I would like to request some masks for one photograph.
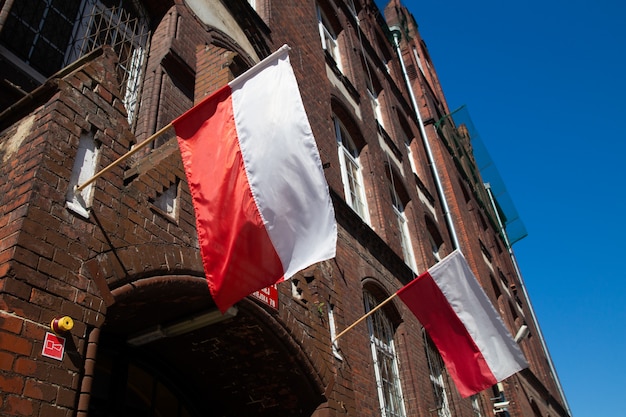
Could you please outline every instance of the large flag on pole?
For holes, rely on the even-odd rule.
[[[308,266],[335,256],[337,231],[334,213],[315,140],[307,118],[288,54],[290,48],[286,45],[173,121],[194,206],[199,243],[207,281],[215,303],[222,312],[247,295],[288,278]]]
[[[461,252],[456,250],[396,293],[415,315],[422,324],[438,349],[455,384],[463,397],[471,396],[491,386],[528,366],[524,356],[476,279]]]

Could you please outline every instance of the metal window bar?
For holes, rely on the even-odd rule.
[[[14,1],[6,21],[2,27],[1,42],[24,63],[30,66],[40,73],[44,78],[51,75],[63,65],[65,52],[71,37],[75,20],[79,11],[80,2],[63,2],[52,0],[35,1],[29,0]],[[36,75],[34,78],[39,79]]]
[[[149,35],[148,19],[138,4],[120,0],[117,5],[108,7],[102,2],[98,0],[85,0],[83,5],[82,18],[77,21],[74,32],[74,39],[66,55],[66,64],[104,45],[110,45],[118,56],[118,75],[120,80],[121,92],[128,115],[128,121],[132,124],[135,119],[144,64]]]
[[[369,316],[367,320],[373,359],[382,417],[405,417],[405,412],[404,405],[400,383],[399,374],[393,341],[394,330],[391,323],[380,309],[373,314]],[[364,292],[364,301],[366,313],[372,310],[378,304],[375,299],[369,292]]]
[[[118,71],[123,101],[128,113],[128,120],[132,124],[136,113],[147,47],[150,34],[147,15],[137,0],[39,0],[21,0],[14,3],[0,35],[0,41],[20,62],[15,63],[21,66],[26,65],[38,72],[35,78],[41,80],[88,53],[106,44],[112,46],[119,58]]]
[[[424,331],[424,340],[429,368],[431,384],[435,398],[438,417],[451,417],[451,413],[448,400],[443,377],[445,370],[445,366],[441,357],[438,351],[426,333]]]

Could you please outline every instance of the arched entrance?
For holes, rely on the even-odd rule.
[[[273,311],[265,309],[252,300],[244,300],[227,316],[216,313],[204,279],[186,276],[144,278],[113,291],[116,301],[110,308],[99,339],[89,410],[89,416],[171,416],[175,417],[218,416],[310,416],[318,405],[324,401],[318,376],[306,356],[276,319]]]

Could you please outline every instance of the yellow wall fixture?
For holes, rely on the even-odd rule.
[[[72,318],[68,316],[66,316],[59,318],[54,318],[51,322],[50,326],[52,330],[55,334],[59,334],[67,332],[72,330],[74,323]]]

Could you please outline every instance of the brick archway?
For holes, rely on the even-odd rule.
[[[154,340],[146,339],[133,345],[128,340],[141,333],[148,334],[160,325],[162,329],[215,309],[203,278],[181,275],[144,278],[126,284],[112,291],[115,302],[109,307],[99,340],[90,410],[90,415],[98,416],[99,409],[104,412],[145,412],[160,405],[183,410],[191,415],[241,416],[310,416],[317,407],[325,401],[320,377],[305,354],[272,312],[249,299],[238,303],[235,317],[169,337],[157,336]],[[137,388],[137,373],[142,375],[143,384],[152,384],[155,391],[167,392],[162,397],[147,398],[148,387]],[[170,403],[163,405],[164,397],[170,398]]]

